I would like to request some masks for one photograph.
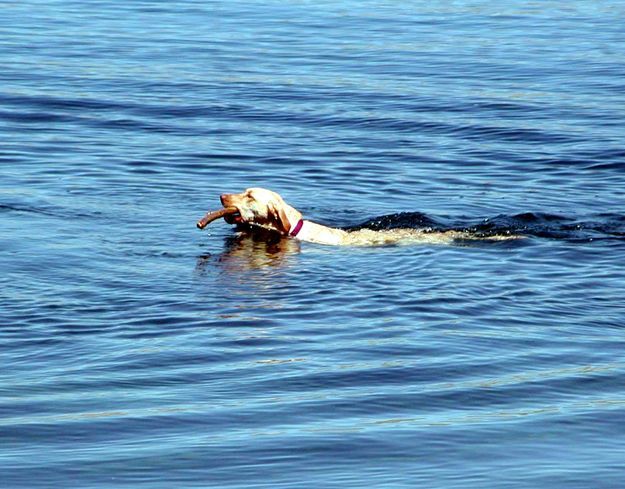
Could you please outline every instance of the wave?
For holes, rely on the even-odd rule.
[[[68,209],[63,207],[46,204],[38,205],[0,203],[0,213],[23,213],[57,217],[64,218],[94,218],[102,216],[102,211],[87,212],[89,211],[78,211],[74,209]]]
[[[434,218],[419,212],[403,212],[395,214],[387,215],[374,218],[355,226],[345,227],[349,232],[363,229],[380,230],[388,230],[405,228],[412,229],[420,229],[431,232],[457,231],[470,233],[480,238],[485,238],[498,235],[517,235],[573,241],[618,240],[625,240],[625,215],[605,213],[587,217],[567,216],[555,214],[536,212],[527,212],[511,215],[502,214],[491,218],[477,220],[469,218]]]

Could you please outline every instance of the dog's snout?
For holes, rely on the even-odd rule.
[[[220,199],[220,200],[223,206],[226,206],[227,204],[228,194],[221,194]]]

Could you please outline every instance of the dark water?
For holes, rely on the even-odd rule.
[[[0,4],[0,479],[6,488],[320,487],[325,488],[621,488],[625,479],[625,22],[625,1],[394,2],[374,1],[212,2],[25,0]],[[193,224],[208,209],[218,207],[218,194],[251,186],[275,189],[311,219],[340,227],[467,229],[481,236],[509,232],[526,237],[515,241],[358,248],[323,246],[258,236],[237,238],[226,224],[214,223],[202,234]]]

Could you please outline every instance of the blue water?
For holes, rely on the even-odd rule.
[[[316,1],[119,1],[24,0],[0,3],[0,479],[2,488],[550,488],[621,488],[625,479],[625,25],[625,1],[455,2]],[[377,247],[331,247],[266,236],[238,236],[222,220],[199,232],[194,223],[209,209],[219,208],[218,195],[252,186],[274,189],[312,220],[340,227],[460,229],[482,236],[509,232],[523,239]]]

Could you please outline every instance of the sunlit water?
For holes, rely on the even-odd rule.
[[[620,488],[625,480],[625,170],[624,1],[382,2],[211,2],[24,0],[0,5],[0,486],[10,488],[314,487],[319,488]],[[262,236],[238,236],[222,221],[198,232],[194,223],[209,209],[219,208],[218,194],[260,185],[279,192],[308,218],[337,227],[520,236],[512,240],[475,239],[382,246],[332,247]]]

